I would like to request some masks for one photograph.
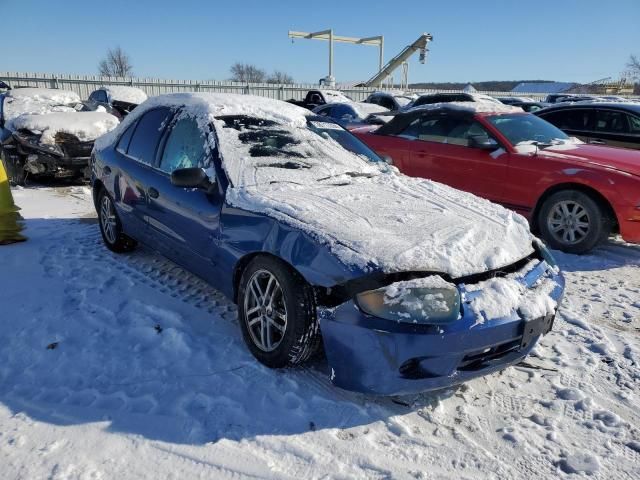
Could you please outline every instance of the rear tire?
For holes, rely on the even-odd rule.
[[[101,189],[98,198],[97,208],[100,231],[104,242],[108,249],[116,253],[120,253],[132,251],[136,246],[136,242],[132,239],[123,233],[123,229],[112,199],[104,189]]]
[[[266,256],[259,256],[250,261],[243,273],[240,282],[238,296],[238,305],[239,319],[244,339],[249,349],[258,361],[271,368],[279,368],[301,364],[310,358],[318,351],[321,339],[314,297],[312,289],[302,276],[286,265],[276,259]]]
[[[538,215],[538,225],[541,236],[551,248],[574,254],[582,254],[588,252],[607,239],[612,230],[613,221],[602,204],[584,192],[573,190],[563,190],[553,194],[544,201]]]

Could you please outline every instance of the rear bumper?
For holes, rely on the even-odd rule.
[[[320,321],[326,354],[332,371],[331,378],[334,384],[345,389],[374,394],[387,395],[406,394],[438,389],[461,383],[474,378],[492,373],[517,363],[531,351],[541,335],[534,336],[524,345],[522,341],[526,322],[516,314],[507,318],[490,319],[481,324],[476,324],[476,316],[463,304],[462,319],[445,326],[412,325],[385,321],[366,315],[360,311],[353,301],[349,301],[330,311],[321,312]],[[553,279],[557,284],[551,295],[559,305],[564,289],[564,278],[559,274],[552,274]],[[550,328],[554,314],[545,320]]]

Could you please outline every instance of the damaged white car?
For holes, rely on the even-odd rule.
[[[64,90],[37,88],[13,89],[2,96],[0,110],[0,126],[2,130],[2,160],[5,164],[11,183],[23,185],[28,176],[40,176],[74,178],[87,177],[89,160],[95,139],[119,125],[118,118],[106,112],[88,112],[76,93]]]

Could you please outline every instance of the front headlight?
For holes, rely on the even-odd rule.
[[[397,282],[385,287],[360,293],[356,297],[357,304],[362,311],[368,314],[385,319],[408,323],[433,324],[444,324],[452,322],[458,319],[460,315],[460,295],[457,287],[438,276],[432,276],[413,280]]]

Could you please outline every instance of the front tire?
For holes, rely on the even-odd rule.
[[[582,254],[588,252],[607,239],[612,230],[612,220],[603,206],[586,193],[575,190],[563,190],[555,193],[545,200],[540,210],[538,218],[538,224],[541,236],[550,247],[574,254]]]
[[[119,253],[127,252],[132,250],[136,247],[136,242],[124,234],[121,223],[114,206],[113,201],[106,191],[102,189],[98,197],[98,216],[101,234],[104,242],[108,249],[114,252]]]
[[[320,331],[316,315],[315,301],[312,289],[301,275],[278,260],[267,256],[260,256],[255,258],[248,264],[241,277],[238,294],[239,320],[245,342],[253,355],[263,364],[272,368],[280,368],[300,364],[307,360],[318,350],[320,342]]]

